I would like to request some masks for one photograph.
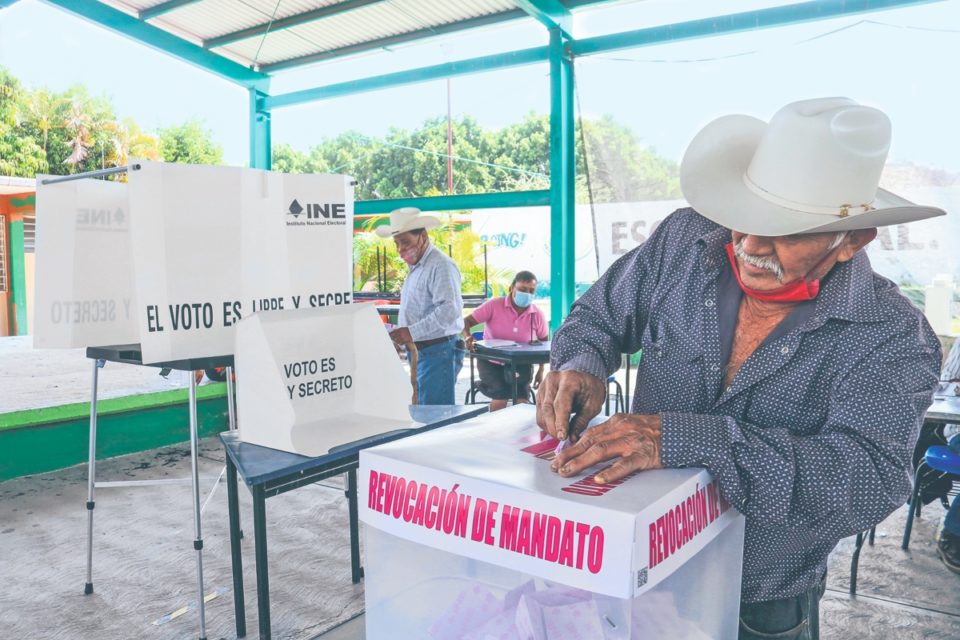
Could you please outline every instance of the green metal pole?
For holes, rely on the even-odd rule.
[[[265,100],[268,96],[264,93],[255,89],[249,89],[250,99],[250,168],[270,170],[272,166],[271,127],[271,112],[265,105]]]
[[[15,331],[11,334],[20,336],[28,335],[27,304],[27,298],[25,268],[24,223],[22,219],[13,221],[9,225],[10,237],[10,254],[11,258],[10,269],[11,295],[12,303],[14,310]]]
[[[565,48],[567,42],[559,28],[550,29],[550,68],[551,90],[550,142],[551,210],[551,332],[556,331],[569,312],[575,294],[574,268],[575,158],[574,154],[573,63]]]

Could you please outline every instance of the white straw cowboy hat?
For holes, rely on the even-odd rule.
[[[917,205],[877,187],[890,144],[891,124],[885,113],[844,98],[824,98],[795,102],[780,109],[768,123],[746,115],[729,115],[712,121],[696,135],[686,151],[680,170],[681,188],[688,203],[702,215],[724,227],[744,233],[767,236],[860,229],[903,223],[946,214],[942,209]]]
[[[389,215],[390,219],[389,224],[376,227],[375,232],[381,237],[388,237],[411,231],[418,229],[430,229],[440,226],[440,220],[434,216],[422,214],[420,210],[414,207],[403,207],[391,211]]]

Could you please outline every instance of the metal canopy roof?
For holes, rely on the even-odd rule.
[[[943,0],[812,0],[658,26],[635,25],[632,30],[577,40],[573,34],[571,9],[605,0],[43,0],[51,4],[248,88],[250,115],[250,167],[271,168],[271,121],[273,109],[438,78],[546,62],[550,71],[550,190],[440,196],[356,202],[356,213],[385,213],[400,206],[416,206],[428,211],[474,208],[549,205],[551,210],[551,305],[556,311],[550,325],[556,331],[574,300],[574,230],[575,184],[573,60],[579,56],[854,15]],[[540,22],[549,32],[549,45],[443,63],[282,94],[270,93],[270,76],[275,71],[471,28],[526,17]],[[1,9],[18,0],[0,0]]]
[[[283,69],[382,48],[417,39],[524,18],[567,14],[570,8],[600,1],[596,0],[553,0],[549,2],[521,0],[94,0],[100,4],[121,11],[129,16],[255,71],[268,74]]]

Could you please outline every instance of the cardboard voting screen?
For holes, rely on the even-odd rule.
[[[145,363],[226,355],[233,352],[235,324],[256,311],[316,308],[351,302],[353,190],[351,177],[339,175],[290,175],[242,168],[168,164],[140,161],[141,169],[129,175],[129,197],[133,218],[131,236],[136,291],[139,304],[139,338]]]
[[[372,304],[362,304],[324,309],[260,312],[244,319],[237,325],[235,356],[238,377],[237,399],[240,436],[246,442],[310,456],[324,455],[333,447],[394,430],[411,426],[408,404],[411,393],[409,379]]]
[[[40,175],[37,180],[36,203],[36,269],[35,278],[34,347],[39,348],[72,348],[134,343],[139,340],[137,306],[135,302],[130,244],[130,220],[126,184],[111,181],[84,179],[46,185],[42,182],[47,176]]]

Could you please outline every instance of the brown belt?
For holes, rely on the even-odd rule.
[[[450,338],[455,336],[445,336],[442,337],[420,341],[416,341],[414,343],[418,350],[437,344],[450,340]]]

